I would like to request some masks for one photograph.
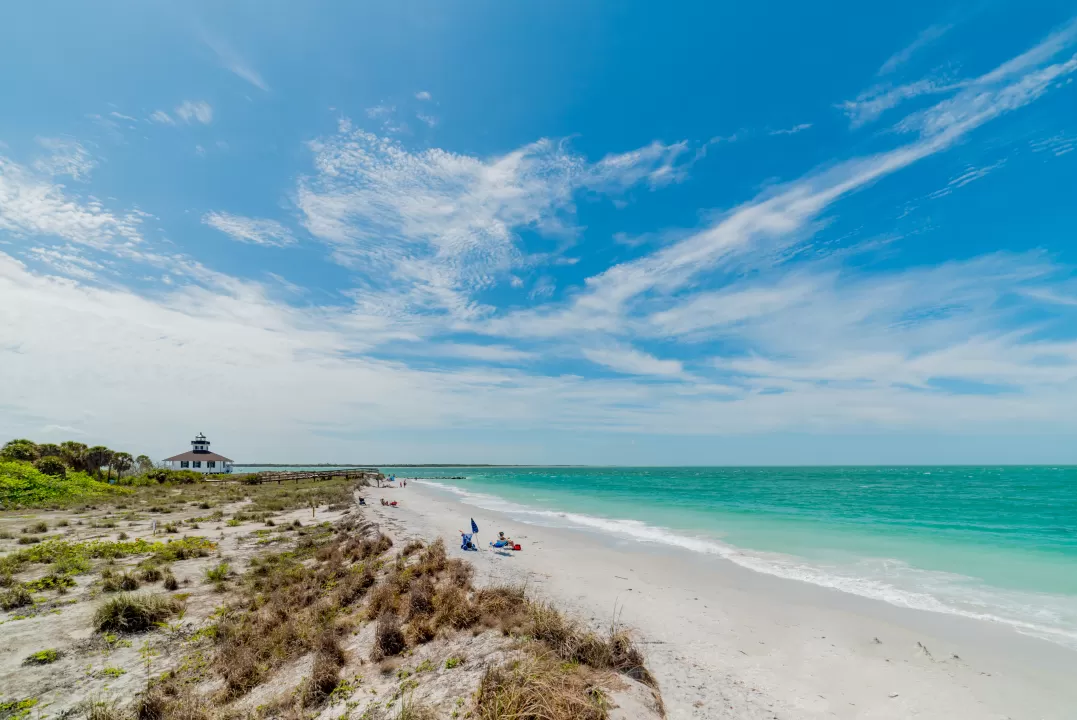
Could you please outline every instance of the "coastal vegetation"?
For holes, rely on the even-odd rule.
[[[39,622],[38,630],[9,635],[27,673],[48,664],[51,686],[36,684],[35,711],[103,720],[216,720],[254,713],[254,717],[487,718],[604,719],[625,682],[642,689],[659,715],[660,696],[630,636],[619,628],[592,631],[517,586],[477,586],[471,564],[449,556],[443,542],[385,535],[365,508],[354,506],[355,481],[336,478],[311,484],[271,484],[155,482],[66,504],[42,516],[0,515],[0,593],[4,610],[0,624]],[[69,643],[70,624],[53,623],[46,617],[90,604],[77,621],[92,633],[91,640]],[[18,538],[45,538],[32,545],[17,545]],[[124,692],[108,690],[122,675]],[[79,696],[67,691],[78,677]],[[193,534],[201,525],[213,535]]]

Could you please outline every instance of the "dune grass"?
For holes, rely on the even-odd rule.
[[[182,609],[183,603],[175,597],[164,595],[156,595],[123,593],[106,601],[98,607],[93,616],[94,627],[98,632],[129,633],[145,632],[170,618]]]

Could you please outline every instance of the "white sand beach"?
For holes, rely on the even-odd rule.
[[[753,572],[718,557],[588,532],[518,523],[501,514],[462,503],[457,497],[417,481],[402,489],[370,489],[366,494],[385,530],[396,536],[444,537],[455,555],[465,556],[477,566],[479,582],[526,582],[537,595],[549,597],[598,626],[606,626],[615,618],[634,629],[659,680],[670,718],[945,718],[953,720],[1025,719],[1073,720],[1077,714],[1077,652],[996,624],[949,615],[908,609],[822,587]],[[471,516],[480,525],[480,553],[459,550],[458,531],[466,529]],[[501,530],[522,544],[522,552],[497,553],[486,544]],[[380,507],[380,497],[401,501],[398,508]]]

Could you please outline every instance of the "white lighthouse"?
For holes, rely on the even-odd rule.
[[[171,470],[189,470],[209,474],[229,473],[233,471],[231,459],[210,451],[210,441],[201,432],[191,442],[192,450],[172,457],[165,460]]]

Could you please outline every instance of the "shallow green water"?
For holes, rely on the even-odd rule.
[[[1010,624],[1021,630],[1077,646],[1077,467],[609,468],[530,468],[417,468],[385,469],[402,477],[432,477],[437,485],[480,507],[504,511],[525,522],[586,528],[627,539],[678,546],[694,552],[717,554],[754,570],[815,583],[905,606],[967,615]],[[467,480],[443,479],[463,474]]]

